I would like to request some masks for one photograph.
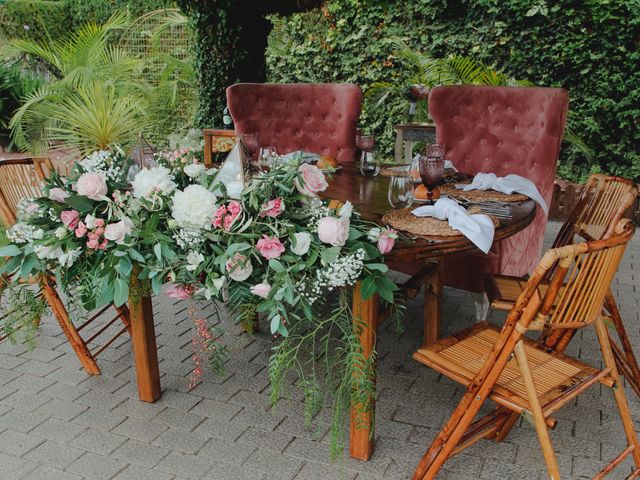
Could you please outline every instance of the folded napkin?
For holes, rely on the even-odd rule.
[[[492,220],[489,216],[482,214],[475,214],[469,215],[466,210],[455,201],[448,198],[439,198],[433,206],[424,206],[413,209],[412,214],[419,217],[431,216],[441,220],[447,220],[450,227],[459,231],[464,235],[481,250],[487,254],[493,242],[495,228]]]
[[[487,190],[491,189],[497,191],[507,194],[511,194],[515,192],[523,194],[529,197],[538,203],[543,209],[546,214],[548,214],[548,208],[544,199],[533,182],[521,176],[514,174],[510,174],[504,177],[498,177],[492,173],[479,173],[475,175],[472,183],[468,185],[457,184],[456,188],[466,191],[473,190]]]

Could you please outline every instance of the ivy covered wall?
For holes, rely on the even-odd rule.
[[[541,86],[562,86],[570,91],[572,109],[576,117],[576,131],[595,152],[595,160],[590,162],[574,148],[562,145],[560,175],[575,179],[592,171],[604,171],[640,179],[640,50],[640,3],[636,0],[416,0],[412,1],[328,0],[323,8],[300,14],[271,17],[274,24],[267,56],[268,80],[279,82],[318,81],[345,81],[359,83],[365,91],[375,81],[402,80],[403,73],[390,41],[391,37],[402,37],[413,47],[439,57],[454,53],[470,56],[500,69],[516,78],[529,80]],[[386,106],[381,110],[373,110],[373,102],[368,99],[362,117],[364,126],[372,127],[381,136],[381,146],[390,155],[393,125],[403,120],[403,106]]]

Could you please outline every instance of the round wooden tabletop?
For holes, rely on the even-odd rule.
[[[350,201],[365,220],[382,224],[382,216],[391,210],[387,197],[388,193],[389,178],[384,176],[368,177],[361,175],[355,164],[343,164],[329,182],[329,188],[323,193],[322,197],[344,201]],[[402,261],[422,259],[463,252],[476,249],[475,245],[462,235],[447,237],[436,236],[431,237],[427,235],[411,236],[411,241],[400,241],[386,257],[389,261]],[[515,203],[511,206],[512,217],[508,219],[497,219],[498,225],[495,231],[494,242],[511,236],[527,227],[534,219],[536,212],[535,201],[529,200],[521,203]]]

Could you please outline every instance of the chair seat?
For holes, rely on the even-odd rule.
[[[499,329],[483,321],[451,337],[441,340],[418,350],[414,355],[415,359],[467,387],[481,369],[497,341],[500,333]],[[608,372],[603,372],[563,354],[548,349],[529,339],[524,339],[525,350],[543,411],[553,407],[553,411],[570,399],[587,384],[596,382]],[[527,394],[516,359],[512,355],[494,388],[490,398],[500,404],[518,412],[531,411]]]

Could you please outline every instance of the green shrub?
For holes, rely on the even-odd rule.
[[[21,105],[21,100],[41,86],[43,82],[41,78],[21,71],[18,66],[8,66],[4,64],[0,64],[0,146],[11,148],[12,144],[10,137],[9,123],[14,113]]]
[[[175,1],[169,0],[139,0],[135,1],[129,0],[76,0],[69,2],[69,14],[72,24],[76,28],[87,22],[92,21],[99,24],[106,22],[113,13],[118,10],[128,10],[134,18],[152,11],[164,8],[175,8]]]
[[[61,37],[68,31],[71,20],[69,14],[69,3],[74,3],[73,0],[9,0],[0,3],[0,27],[2,35],[7,38],[30,38],[42,41]]]
[[[267,63],[270,80],[279,82],[320,81],[343,81],[359,83],[365,91],[373,82],[390,80],[397,82],[407,78],[394,54],[391,38],[402,36],[411,47],[437,57],[455,54],[473,57],[516,78],[525,79],[542,86],[561,86],[570,90],[571,108],[575,113],[574,131],[596,154],[590,162],[578,148],[564,144],[561,154],[560,175],[579,180],[591,171],[605,171],[638,179],[640,175],[640,127],[640,71],[637,67],[640,62],[640,9],[635,1],[573,0],[546,1],[542,0],[424,0],[412,2],[384,2],[369,0],[330,0],[323,9],[284,17],[272,16],[274,26],[267,55]],[[404,107],[396,104],[385,111],[373,110],[373,99],[366,99],[361,123],[379,134],[381,148],[390,156],[392,149],[393,125],[403,120]]]

